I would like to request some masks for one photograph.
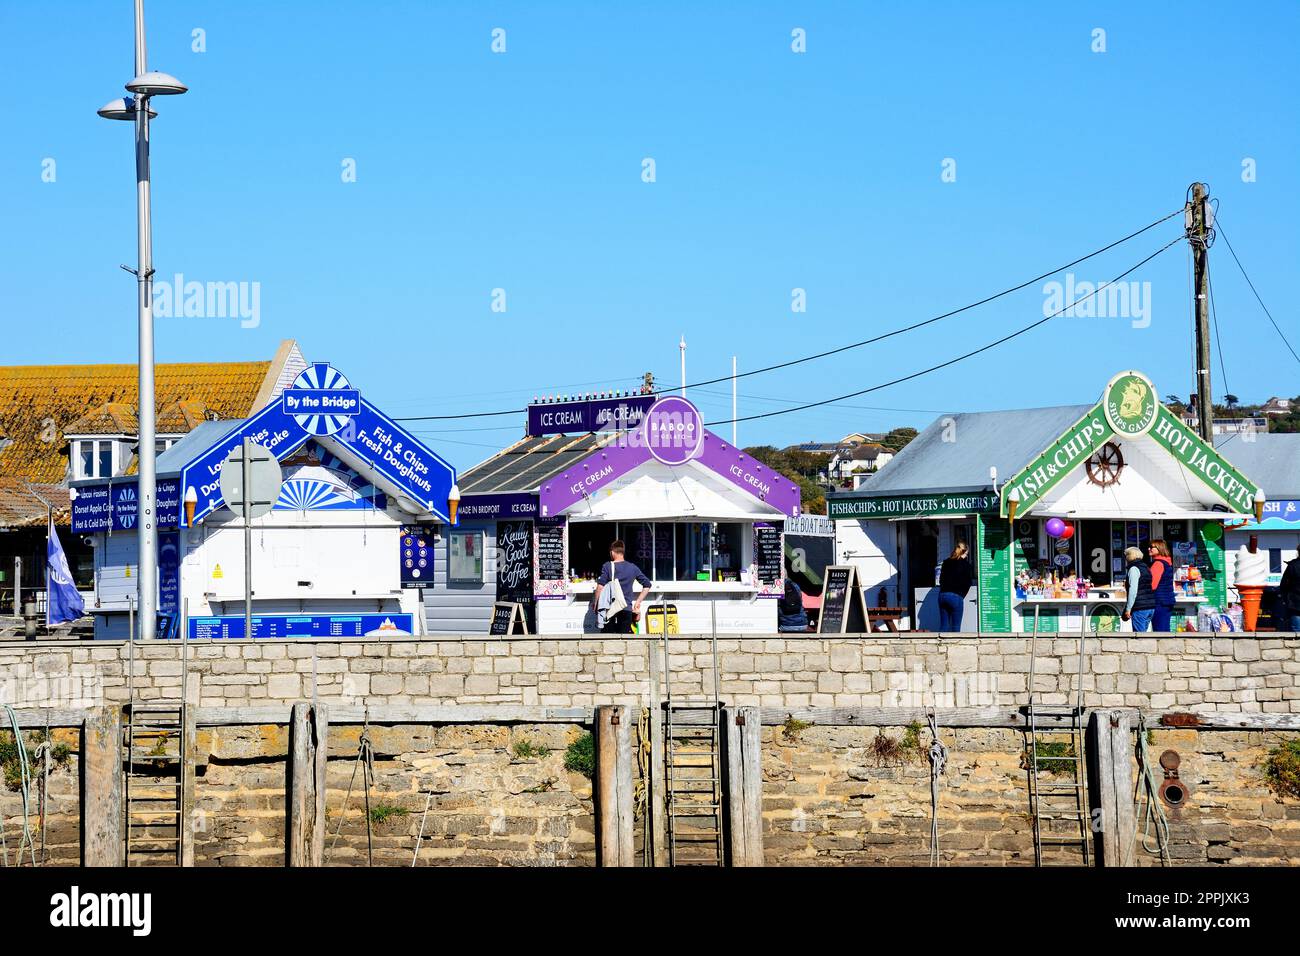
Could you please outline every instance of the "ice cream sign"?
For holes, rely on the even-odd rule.
[[[634,470],[654,460],[673,469],[686,466],[703,467],[786,515],[799,515],[801,494],[797,484],[734,448],[704,427],[700,413],[690,401],[676,395],[660,398],[646,413],[639,428],[621,433],[608,444],[543,484],[538,493],[542,517],[559,515],[572,506],[611,489]]]
[[[366,401],[340,372],[327,363],[315,363],[299,374],[290,388],[184,466],[179,477],[188,510],[191,501],[195,508],[189,526],[225,505],[220,488],[220,470],[231,450],[240,447],[246,438],[269,449],[278,459],[283,460],[315,437],[350,465],[372,472],[371,479],[386,479],[391,491],[436,516],[450,521],[448,499],[455,482],[455,469],[399,425]]]

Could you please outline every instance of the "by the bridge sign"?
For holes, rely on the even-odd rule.
[[[358,390],[351,388],[343,375],[327,363],[314,363],[297,376],[291,388],[285,390],[281,397],[281,409],[287,415],[293,416],[298,425],[309,434],[317,436],[333,435],[343,429],[360,410],[361,402]]]

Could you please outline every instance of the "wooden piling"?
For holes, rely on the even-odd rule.
[[[728,852],[730,866],[759,867],[764,866],[762,830],[761,722],[759,708],[752,706],[724,707],[722,717],[726,739],[726,777]]]
[[[1132,725],[1128,711],[1099,709],[1092,712],[1089,723],[1087,744],[1092,812],[1090,818],[1096,839],[1097,862],[1100,867],[1134,866],[1136,832],[1136,813],[1134,805],[1133,750]]]
[[[88,867],[119,867],[124,865],[123,752],[122,710],[120,706],[111,705],[91,709],[83,723],[80,742],[80,793],[81,817],[80,824],[81,864]]]
[[[595,715],[597,759],[595,787],[598,840],[598,864],[607,867],[630,867],[634,865],[633,749],[632,736],[639,714],[639,708],[623,705],[597,706]]]
[[[328,720],[326,705],[301,702],[293,705],[290,734],[288,822],[286,830],[287,865],[291,867],[322,866],[325,840],[325,783],[327,750]]]

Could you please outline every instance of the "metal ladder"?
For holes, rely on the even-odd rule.
[[[665,685],[665,806],[669,866],[721,866],[725,864],[723,845],[723,801],[721,755],[721,709],[719,700],[716,613],[714,608],[711,644],[713,668],[712,688],[701,678],[701,695],[673,699],[667,626],[663,638],[663,669]]]
[[[1073,705],[1046,705],[1039,703],[1036,685],[1036,665],[1038,642],[1036,619],[1031,644],[1026,736],[1026,758],[1036,866],[1055,865],[1091,866],[1090,821],[1085,790],[1084,717],[1082,682],[1086,631],[1081,631],[1078,640],[1078,670],[1075,680]],[[1067,753],[1042,753],[1039,748],[1046,744],[1058,745],[1065,742],[1069,744]],[[1060,852],[1045,858],[1044,848],[1059,848]],[[1053,718],[1049,726],[1039,727],[1039,718]],[[1063,768],[1067,774],[1055,773]]]
[[[126,759],[124,782],[125,821],[125,866],[184,865],[185,801],[186,689],[188,682],[188,642],[182,643],[182,672],[181,695],[179,699],[137,699],[134,690],[134,644],[133,640],[129,646],[127,723],[124,728]]]

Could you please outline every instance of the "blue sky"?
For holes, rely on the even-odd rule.
[[[237,318],[159,318],[159,361],[267,358],[282,338],[298,338],[310,360],[329,360],[392,416],[512,409],[536,394],[636,385],[643,370],[677,384],[679,336],[688,340],[688,379],[726,375],[734,353],[742,371],[857,340],[960,306],[1076,258],[1179,208],[1191,181],[1208,181],[1226,231],[1273,314],[1300,348],[1292,287],[1299,248],[1296,4],[1200,4],[532,4],[155,0],[147,5],[150,64],[188,82],[189,95],[161,101],[153,131],[155,258],[159,278],[260,283],[260,324],[244,329]],[[0,7],[0,71],[13,113],[0,150],[0,314],[5,315],[4,364],[135,360],[134,281],[117,267],[136,258],[131,127],[94,116],[132,73],[130,0],[65,1]],[[1062,317],[1007,345],[939,373],[836,406],[740,424],[742,443],[786,443],[930,421],[936,412],[1091,402],[1115,370],[1138,367],[1175,395],[1192,388],[1188,255],[1182,241],[1129,278],[1149,283],[1150,319]],[[828,359],[740,381],[741,416],[854,391],[945,360],[1043,316],[1041,284],[926,329]],[[1300,392],[1300,368],[1276,337],[1220,241],[1210,256],[1229,389],[1247,401]],[[522,417],[413,424],[433,447],[464,468],[520,434]],[[1109,280],[1180,234],[1177,219],[1073,270],[1077,281]],[[691,393],[709,420],[731,417],[726,384]],[[505,29],[506,53],[492,53],[492,29]],[[806,54],[791,51],[793,29],[806,30]],[[806,290],[807,312],[791,312],[794,288]],[[507,312],[492,312],[493,289],[505,289]],[[1242,160],[1254,159],[1257,181],[1243,183]],[[1094,28],[1105,29],[1105,53],[1092,52]],[[656,182],[642,182],[643,159],[654,159]],[[956,181],[941,181],[944,160],[956,160]],[[346,159],[356,162],[356,182],[341,181]]]

